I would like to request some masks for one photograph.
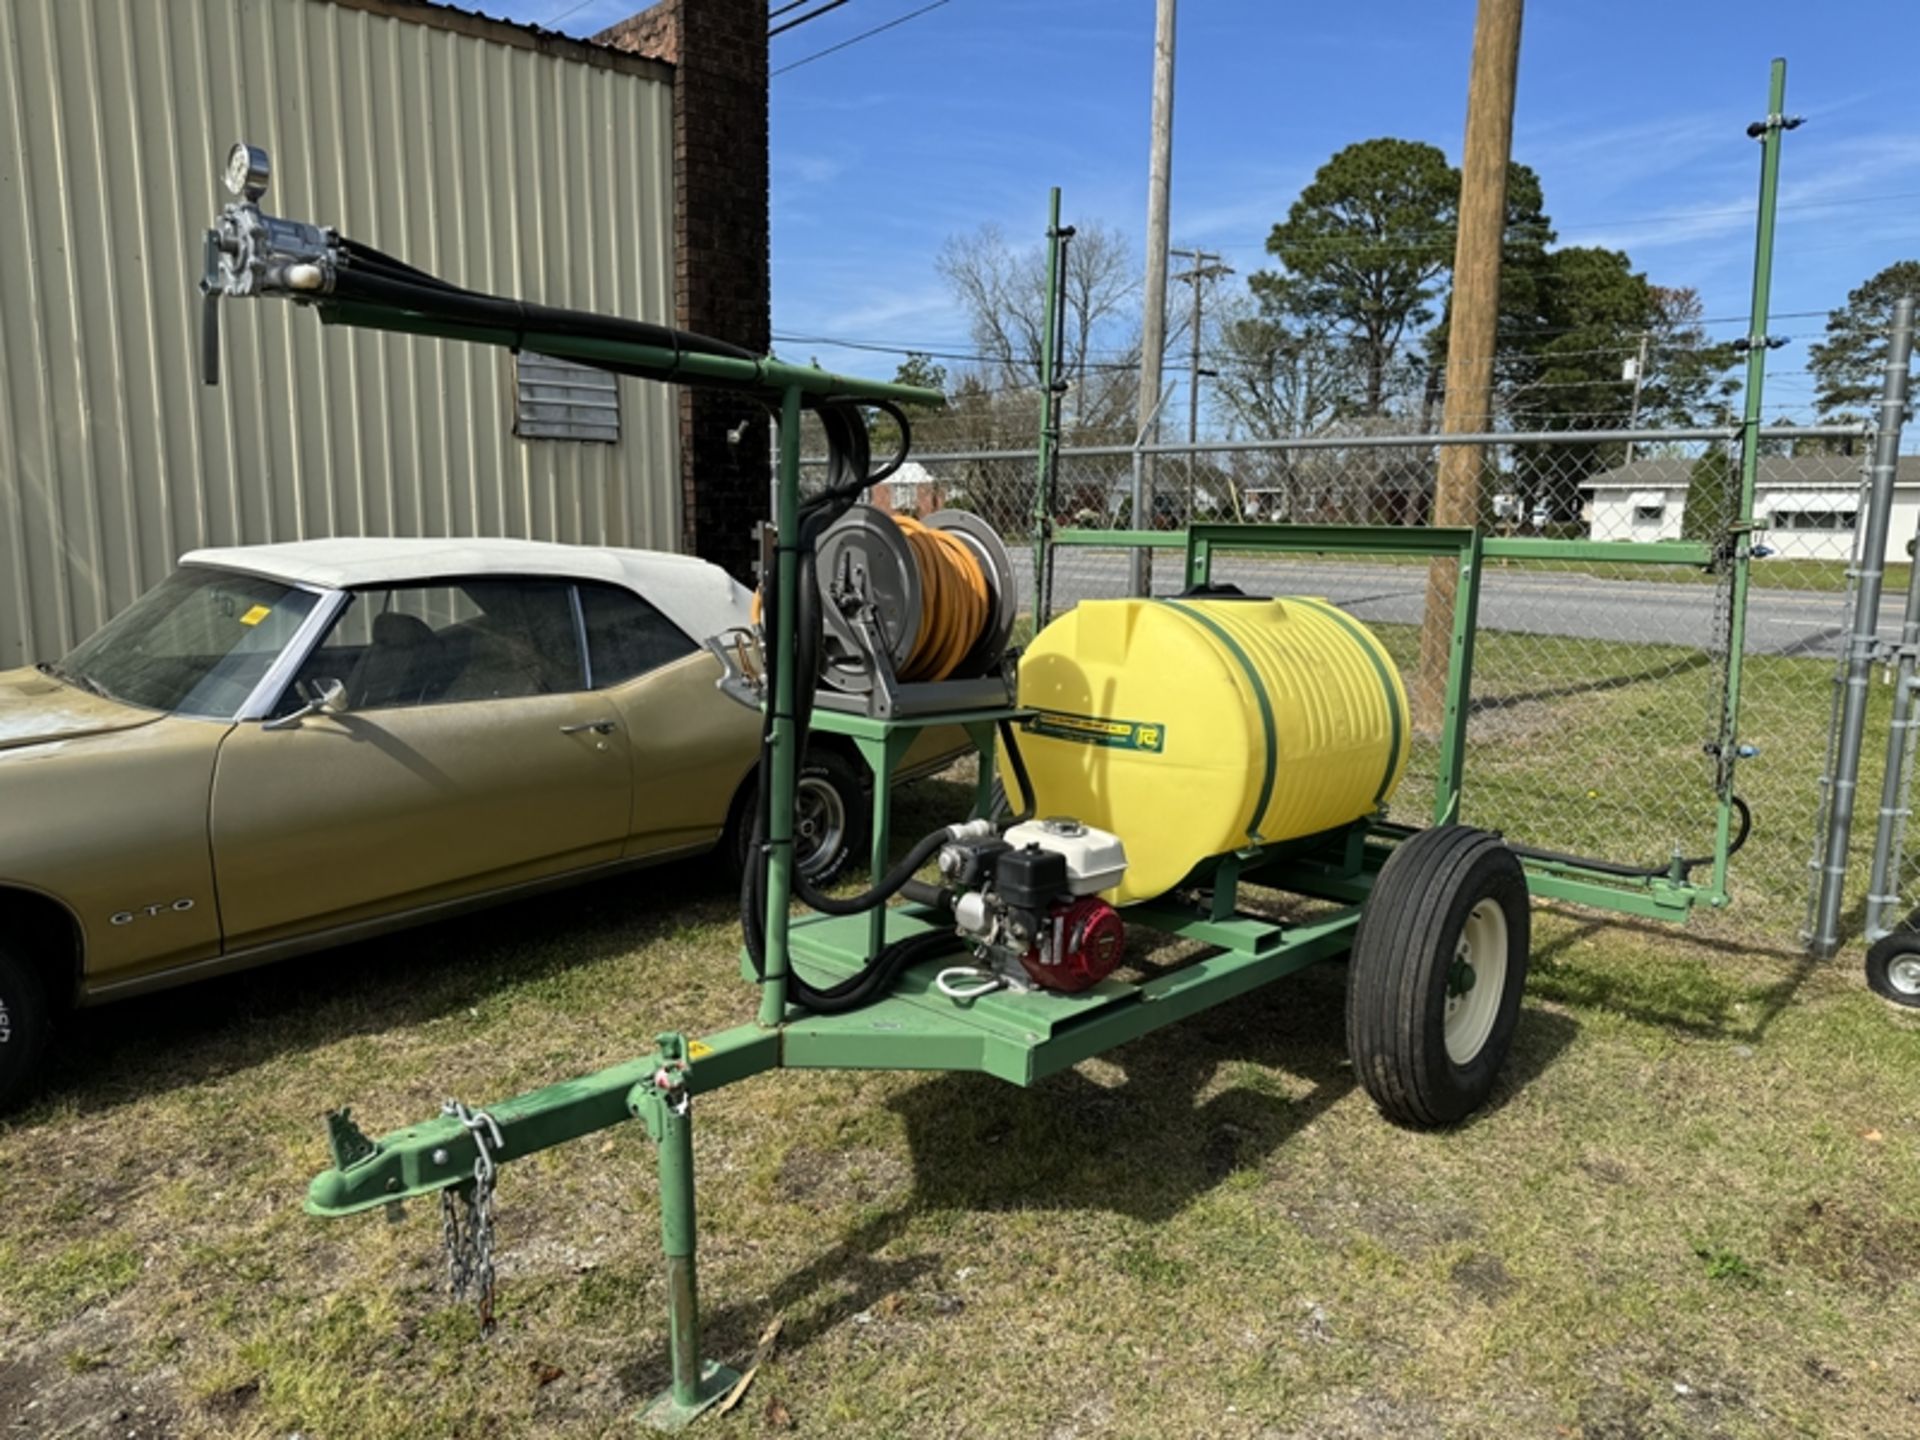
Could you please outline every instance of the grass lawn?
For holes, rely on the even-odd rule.
[[[696,1128],[709,1351],[739,1364],[776,1315],[785,1326],[750,1394],[709,1433],[912,1436],[1910,1436],[1920,1433],[1920,1013],[1885,1008],[1859,983],[1857,945],[1832,966],[1809,965],[1794,950],[1833,671],[1825,660],[1751,661],[1743,783],[1759,822],[1734,871],[1735,907],[1679,930],[1542,907],[1519,1045],[1491,1108],[1455,1132],[1416,1135],[1379,1119],[1344,1061],[1342,967],[1327,965],[1024,1092],[978,1076],[772,1074],[702,1099]],[[31,1436],[584,1437],[616,1433],[667,1377],[651,1146],[633,1125],[507,1167],[499,1192],[501,1329],[480,1342],[470,1310],[446,1301],[434,1208],[327,1224],[300,1213],[306,1180],[326,1163],[322,1113],[346,1101],[374,1134],[431,1115],[448,1094],[477,1104],[646,1052],[662,1027],[708,1032],[749,1018],[754,997],[736,976],[734,903],[710,864],[652,872],[78,1017],[44,1098],[0,1126],[0,1420]],[[1713,676],[1699,651],[1485,634],[1480,647],[1466,817],[1534,843],[1628,860],[1703,848],[1712,811],[1702,740]],[[964,809],[970,792],[951,777],[911,788],[895,834],[910,837]],[[1420,743],[1400,805],[1420,819],[1434,754]],[[1877,741],[1868,750],[1856,847],[1864,855],[1878,782]],[[1380,632],[1404,666],[1417,639],[1390,625]]]
[[[772,1074],[701,1100],[697,1133],[709,1349],[738,1363],[775,1315],[785,1328],[745,1402],[708,1433],[911,1436],[1910,1436],[1920,1431],[1920,1017],[1881,1006],[1847,967],[1812,967],[1781,949],[1543,909],[1518,1047],[1491,1109],[1454,1132],[1418,1135],[1385,1124],[1355,1085],[1342,1051],[1343,970],[1327,965],[1025,1091],[973,1076]],[[660,1028],[719,1029],[752,1013],[735,968],[732,901],[706,867],[685,865],[90,1014],[73,1025],[47,1096],[0,1129],[0,1417],[32,1436],[580,1437],[614,1434],[666,1378],[653,1162],[637,1124],[508,1167],[499,1189],[501,1328],[481,1343],[470,1311],[443,1298],[435,1212],[416,1203],[402,1220],[311,1221],[298,1208],[306,1179],[326,1163],[321,1112],[345,1100],[375,1133],[431,1114],[446,1094],[480,1102],[646,1051]],[[903,835],[966,803],[958,783],[916,786]]]

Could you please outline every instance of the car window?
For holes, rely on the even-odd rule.
[[[210,567],[190,566],[178,570],[49,669],[84,687],[134,705],[198,717],[231,719],[241,707],[312,611],[317,595],[268,579]]]
[[[345,687],[348,709],[358,711],[512,698],[580,690],[584,680],[568,581],[540,579],[477,579],[356,590],[322,643],[311,654],[277,709],[282,715],[301,705],[302,686],[336,679]]]
[[[693,653],[699,648],[689,636],[641,597],[619,586],[583,583],[578,588],[587,639],[593,688],[600,689],[614,686]]]

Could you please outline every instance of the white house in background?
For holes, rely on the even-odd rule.
[[[919,462],[907,461],[889,479],[874,487],[870,497],[871,503],[884,511],[912,516],[924,516],[944,507],[944,487]]]
[[[1780,558],[1848,561],[1852,556],[1861,508],[1864,457],[1840,455],[1762,456],[1756,478],[1755,518],[1767,526],[1759,541]],[[1579,487],[1589,498],[1586,513],[1591,539],[1645,541],[1682,539],[1684,514],[1694,461],[1686,459],[1649,459],[1636,461],[1590,477]],[[1920,520],[1920,454],[1898,458],[1886,559],[1904,561]]]

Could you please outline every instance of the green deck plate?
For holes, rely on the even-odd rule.
[[[936,991],[933,979],[945,965],[967,963],[958,943],[952,959],[925,963],[907,972],[890,997],[842,1016],[793,1015],[782,1029],[782,1064],[787,1068],[974,1070],[1023,1086],[1348,949],[1359,912],[1353,907],[1290,926],[1272,946],[1258,952],[1227,952],[1206,956],[1139,984],[1110,979],[1079,995],[1005,991],[959,1003]],[[865,917],[811,917],[794,922],[793,955],[811,973],[834,980],[857,969],[865,953]],[[890,941],[932,928],[922,912],[902,908],[888,913]]]

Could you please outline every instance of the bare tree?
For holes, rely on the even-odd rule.
[[[1079,226],[1068,247],[1064,286],[1064,379],[1069,385],[1065,415],[1066,429],[1075,434],[1122,431],[1133,402],[1140,351],[1139,301],[1140,281],[1134,249],[1121,233],[1097,221]],[[1016,249],[997,225],[988,224],[970,233],[949,238],[935,264],[969,318],[972,340],[983,356],[980,378],[986,388],[1003,391],[1038,386],[1043,356],[1046,314],[1046,252],[1043,244]]]
[[[1245,295],[1225,296],[1216,306],[1217,325],[1211,347],[1218,373],[1213,392],[1234,430],[1252,437],[1269,438],[1312,434],[1349,407],[1366,377],[1359,353],[1342,339],[1305,323],[1294,323]]]

